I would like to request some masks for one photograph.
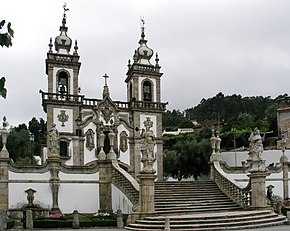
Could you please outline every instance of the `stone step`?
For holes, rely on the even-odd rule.
[[[183,197],[200,198],[211,198],[222,197],[226,197],[226,195],[219,193],[216,192],[215,194],[197,194],[189,193],[183,192],[185,193],[179,193],[157,194],[156,193],[155,198],[168,198],[179,197]]]
[[[258,211],[260,212],[252,211],[242,211],[238,212],[237,211],[233,212],[222,213],[202,214],[192,214],[177,216],[168,216],[170,219],[170,230],[194,230],[198,231],[205,230],[229,230],[247,228],[255,228],[266,227],[274,225],[283,224],[286,220],[284,216],[280,216],[270,211]],[[156,217],[148,217],[141,221],[137,221],[137,223],[129,225],[126,229],[131,230],[145,231],[148,230],[164,230],[165,218],[164,216],[158,216]]]
[[[162,210],[156,210],[156,213],[159,215],[165,215],[184,214],[190,214],[199,213],[197,214],[203,213],[207,213],[220,212],[225,211],[223,212],[233,211],[237,211],[242,209],[240,208],[231,206],[227,207],[221,206],[223,207],[212,207],[194,208],[177,208],[169,210],[170,209]]]

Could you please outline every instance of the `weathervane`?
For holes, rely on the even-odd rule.
[[[66,18],[66,11],[70,10],[67,8],[67,3],[64,3],[63,7],[64,11],[64,18]]]
[[[143,35],[145,31],[145,21],[144,16],[142,16],[140,17],[141,23],[141,31]]]

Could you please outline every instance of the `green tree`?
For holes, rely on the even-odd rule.
[[[14,36],[14,32],[11,27],[11,23],[9,22],[6,27],[7,28],[4,28],[6,24],[5,20],[2,20],[0,23],[0,44],[2,47],[5,46],[7,47],[12,46],[12,37]],[[3,96],[1,97],[6,98],[7,94],[7,90],[5,87],[5,81],[6,81],[5,77],[1,77],[0,80],[0,96]],[[2,32],[3,31],[5,32]]]
[[[34,116],[29,123],[29,127],[28,127],[31,137],[33,137],[33,151],[34,155],[40,155],[41,151],[43,145],[46,144],[46,122],[41,118],[40,117],[39,122]]]
[[[202,135],[195,134],[191,133],[188,133],[175,136],[170,135],[168,136],[164,136],[164,174],[167,178],[170,176],[179,180],[184,178],[193,177],[196,179],[203,174],[207,175],[209,172],[209,167],[208,163],[211,150],[209,140],[210,136],[206,137],[202,137]],[[209,135],[208,132],[203,131],[199,134],[204,134]]]

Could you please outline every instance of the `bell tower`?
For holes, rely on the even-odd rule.
[[[74,51],[73,54],[70,54],[71,47],[72,45],[72,41],[70,37],[68,37],[67,32],[68,28],[66,26],[66,11],[68,10],[64,4],[64,12],[62,21],[62,25],[60,27],[60,35],[55,38],[54,44],[56,53],[52,49],[53,46],[51,37],[49,47],[49,52],[47,53],[46,66],[46,72],[48,79],[48,92],[53,93],[65,95],[65,94],[72,95],[77,95],[79,91],[78,80],[79,73],[80,67],[79,59],[77,41],[75,41]]]
[[[162,131],[162,114],[166,107],[166,103],[161,103],[161,76],[164,74],[160,72],[160,68],[158,55],[156,52],[155,61],[155,65],[151,64],[151,59],[154,53],[152,49],[147,46],[147,41],[145,38],[145,28],[144,26],[145,22],[142,18],[141,34],[141,38],[139,41],[139,46],[135,51],[133,57],[133,64],[129,59],[128,66],[127,77],[125,81],[127,85],[127,101],[130,106],[132,115],[134,130],[134,134],[131,143],[131,148],[130,165],[134,167],[133,171],[136,178],[141,169],[140,162],[142,158],[140,153],[141,143],[141,132],[146,129],[144,124],[148,121],[152,122],[152,128],[155,138],[154,154],[156,159],[154,168],[157,172],[157,180],[163,180],[163,154]]]
[[[159,60],[158,55],[156,52],[155,61],[155,65],[152,65],[150,60],[154,53],[152,49],[147,46],[147,41],[145,38],[145,28],[144,26],[145,22],[146,21],[142,20],[141,34],[141,38],[139,41],[139,47],[135,51],[133,57],[133,65],[129,59],[128,64],[128,68],[127,77],[125,81],[127,84],[127,101],[138,101],[153,102],[160,103],[161,99],[160,84],[160,77],[164,74],[160,72]]]
[[[49,129],[55,125],[60,134],[59,146],[60,152],[60,156],[67,160],[67,164],[83,164],[83,151],[79,150],[81,139],[78,133],[78,127],[76,123],[82,103],[83,96],[79,95],[80,90],[79,85],[79,73],[81,64],[79,60],[77,41],[75,43],[73,52],[71,54],[72,40],[67,34],[68,28],[66,25],[66,13],[67,9],[66,4],[63,6],[64,12],[62,22],[60,29],[60,34],[55,39],[53,44],[52,38],[50,38],[49,49],[46,61],[46,70],[48,86],[47,92],[42,92],[42,103],[44,111],[47,113],[47,128]],[[54,45],[55,51],[52,50]]]

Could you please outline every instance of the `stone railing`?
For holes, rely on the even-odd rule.
[[[127,172],[123,169],[116,163],[113,162],[112,165],[112,183],[120,190],[125,194],[132,203],[134,205],[136,205],[138,203],[139,199],[139,185],[137,181]]]
[[[42,97],[42,100],[47,100],[64,101],[68,101],[79,102],[83,102],[84,96],[82,95],[74,95],[63,93],[64,94],[58,93],[47,93],[40,90],[39,93],[41,93]]]
[[[166,108],[167,103],[152,102],[142,101],[132,101],[131,103],[131,107],[133,108],[146,109],[161,110],[165,110]]]
[[[228,196],[241,207],[244,208],[249,208],[251,205],[251,183],[249,182],[247,186],[243,188],[242,186],[238,184],[235,180],[231,179],[222,169],[218,161],[213,163],[214,167],[214,179],[219,188]]]

